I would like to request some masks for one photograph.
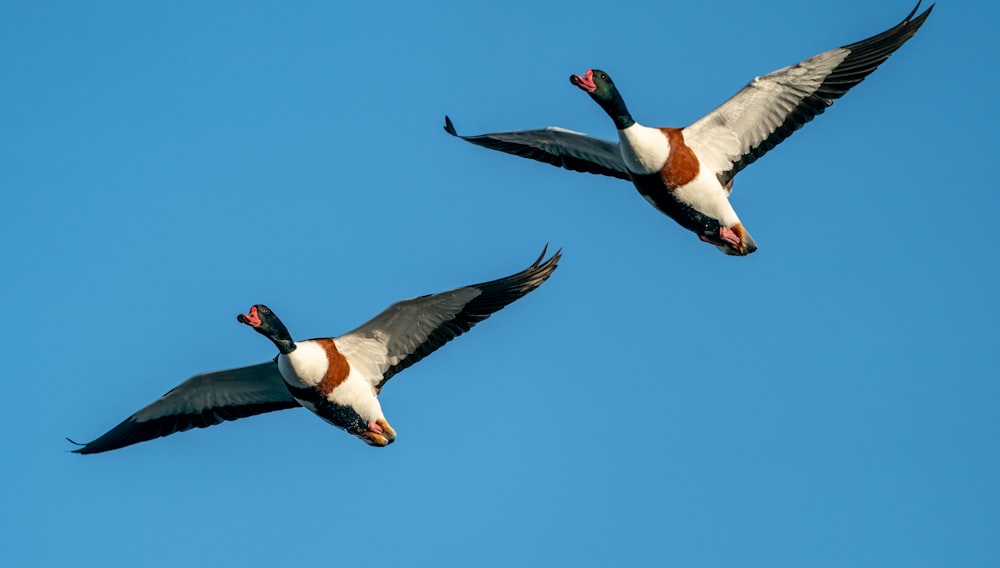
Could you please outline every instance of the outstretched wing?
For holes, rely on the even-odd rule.
[[[103,435],[75,450],[75,453],[88,454],[108,451],[194,428],[202,428],[258,414],[300,406],[289,394],[274,360],[259,365],[196,375],[176,387],[154,402],[132,415]]]
[[[380,346],[384,356],[379,358],[378,373],[369,377],[377,392],[394,375],[424,358],[454,338],[469,330],[476,324],[540,286],[555,271],[562,252],[558,252],[543,262],[547,247],[530,267],[514,275],[484,283],[476,284],[437,294],[427,295],[395,303],[364,325],[336,339],[338,349],[345,353],[357,350],[371,351],[373,345]]]
[[[758,159],[831,105],[834,101],[863,80],[918,31],[931,12],[933,5],[917,17],[913,17],[919,7],[919,2],[909,15],[896,26],[880,34],[859,42],[824,52],[794,65],[777,70],[754,80],[715,110],[684,129],[685,143],[692,147],[704,163],[719,175],[720,181],[725,186],[741,170]]]
[[[445,131],[452,135],[479,146],[550,164],[574,171],[604,175],[630,181],[618,144],[557,127],[550,127],[543,129],[495,133],[472,136],[462,136],[457,133],[449,117],[446,116]]]

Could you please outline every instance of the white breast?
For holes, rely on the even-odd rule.
[[[635,123],[627,128],[618,131],[622,156],[627,168],[633,173],[648,174],[659,172],[665,164],[670,152],[670,146],[666,136],[660,129],[647,127]]]
[[[296,342],[296,349],[287,355],[283,354],[279,355],[278,360],[279,371],[286,382],[294,386],[309,387],[318,385],[323,379],[327,371],[329,363],[325,350],[315,342],[310,341]]]

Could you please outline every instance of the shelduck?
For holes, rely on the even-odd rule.
[[[828,51],[757,78],[716,109],[685,128],[650,128],[635,121],[608,73],[595,69],[570,77],[571,83],[590,95],[613,120],[620,140],[616,143],[557,127],[535,130],[495,133],[473,136],[460,136],[447,116],[444,130],[474,144],[581,172],[605,175],[631,181],[643,197],[654,207],[726,254],[744,256],[758,249],[728,200],[735,175],[803,126],[866,77],[917,32],[932,11],[933,5],[916,17],[920,2],[901,23],[876,36]]]
[[[536,261],[522,272],[500,279],[397,302],[360,327],[338,337],[295,341],[282,321],[264,304],[253,305],[247,314],[239,314],[236,319],[269,339],[280,352],[274,360],[246,367],[195,375],[96,439],[73,451],[82,454],[101,453],[195,428],[205,428],[226,421],[289,408],[303,406],[327,422],[373,446],[384,447],[395,441],[396,434],[385,418],[377,396],[388,380],[493,314],[540,286],[555,270],[562,254],[558,251],[545,261],[545,249]]]

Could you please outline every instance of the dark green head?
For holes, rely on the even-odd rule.
[[[586,70],[585,76],[571,75],[570,79],[571,83],[589,94],[605,111],[612,119],[619,130],[626,128],[635,123],[628,110],[622,97],[608,74],[600,70]]]
[[[249,326],[272,341],[282,354],[287,354],[294,350],[296,346],[288,330],[278,317],[266,305],[258,304],[251,307],[248,314],[239,314],[237,318],[239,322]]]

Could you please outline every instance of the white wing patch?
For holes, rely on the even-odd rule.
[[[733,149],[742,147],[738,134],[730,128],[721,125],[714,128],[701,130],[697,133],[684,129],[684,135],[685,143],[691,148],[699,159],[701,165],[715,174],[729,170],[733,162],[738,159],[739,155],[733,156]]]
[[[387,339],[382,332],[376,330],[373,338],[351,335],[344,336],[333,339],[338,351],[346,357],[351,367],[351,372],[359,374],[366,382],[373,386],[379,383],[382,379],[383,370],[391,365],[389,359],[386,345]]]
[[[373,319],[354,330],[335,339],[337,347],[359,371],[374,388],[381,383],[386,370],[400,363],[424,344],[443,323],[454,318],[470,302],[483,292],[473,287],[464,287],[444,293],[419,297],[396,302]]]
[[[543,130],[554,132],[558,132],[577,135],[582,136],[590,136],[585,133],[580,132],[556,126],[548,126]]]

